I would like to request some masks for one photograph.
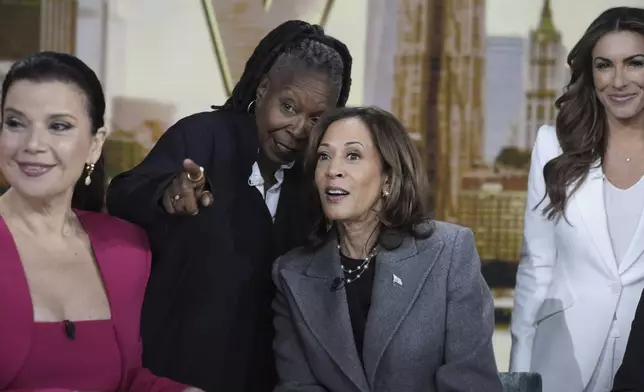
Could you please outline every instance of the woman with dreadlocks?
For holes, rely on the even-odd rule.
[[[211,112],[199,113],[180,120],[165,133],[141,164],[113,179],[106,195],[109,213],[140,225],[148,232],[153,254],[153,266],[142,314],[143,363],[155,373],[210,391],[219,390],[230,392],[271,391],[276,383],[272,345],[273,333],[271,303],[273,296],[271,265],[276,257],[302,244],[316,219],[309,217],[304,190],[307,186],[299,170],[299,158],[307,143],[310,129],[327,109],[346,104],[350,88],[351,56],[344,44],[325,34],[322,28],[300,21],[289,21],[276,28],[262,40],[248,61],[242,76],[226,103]]]

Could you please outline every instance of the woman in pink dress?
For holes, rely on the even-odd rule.
[[[197,389],[157,376],[142,368],[139,335],[140,310],[150,268],[150,253],[145,234],[139,228],[118,219],[102,214],[104,176],[101,152],[105,136],[104,120],[105,102],[101,85],[95,74],[79,58],[59,53],[45,52],[32,55],[14,64],[5,78],[1,91],[0,170],[11,187],[0,199],[0,391],[181,391]]]

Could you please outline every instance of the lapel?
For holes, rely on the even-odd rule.
[[[0,355],[0,390],[4,390],[22,367],[29,352],[34,322],[33,313],[33,306],[28,285],[17,248],[11,233],[2,218],[0,217],[0,344],[3,352],[12,353],[8,355]]]
[[[277,252],[276,256],[281,255],[294,248],[302,245],[307,235],[313,231],[313,224],[320,220],[321,209],[314,209],[311,202],[312,198],[319,197],[308,184],[303,175],[301,165],[297,164],[294,167],[286,171],[279,199],[275,222],[274,223],[275,232],[278,236],[276,240]]]
[[[241,114],[235,118],[234,123],[236,130],[233,134],[235,146],[237,153],[237,166],[240,176],[247,185],[247,181],[252,172],[252,166],[258,159],[260,146],[258,132],[254,117],[246,114]],[[236,168],[227,168],[224,170],[233,170]]]
[[[131,302],[136,299],[127,297],[132,293],[131,284],[132,279],[124,279],[123,275],[131,272],[127,265],[131,260],[124,256],[122,244],[114,241],[114,237],[110,234],[108,216],[101,214],[82,211],[75,211],[81,224],[88,235],[98,270],[100,274],[109,304],[111,317],[121,354],[122,370],[121,388],[127,381],[126,377],[127,369],[131,367],[129,354],[124,348],[129,347],[126,336],[128,330],[131,326],[131,320],[137,320],[139,316],[128,313],[130,309],[136,308],[136,302]],[[141,312],[138,307],[135,312]]]
[[[573,197],[574,201],[579,208],[582,219],[591,238],[600,255],[605,262],[612,273],[616,276],[618,275],[617,266],[609,233],[605,206],[603,185],[604,177],[601,166],[597,164],[590,171],[587,178],[577,191]]]
[[[620,274],[627,270],[631,266],[637,261],[644,251],[644,211],[640,211],[640,217],[638,225],[636,230],[632,238],[630,245],[621,262],[618,268]]]
[[[327,241],[324,246],[314,253],[306,274],[283,270],[282,276],[298,306],[304,320],[319,343],[340,369],[356,386],[360,391],[368,392],[369,390],[363,367],[358,355],[353,336],[353,332],[349,314],[345,288],[334,291],[330,288],[334,279],[343,276],[337,245],[337,240]]]
[[[377,256],[371,307],[366,325],[363,357],[369,385],[374,385],[376,371],[383,356],[394,335],[411,309],[438,257],[441,253],[444,245],[442,241],[431,242],[428,249],[423,250],[423,257],[419,257],[415,239],[407,235],[399,248],[391,251],[381,251]]]
[[[97,268],[100,274],[109,304],[112,320],[115,321],[118,317],[115,311],[115,301],[118,299],[113,297],[113,294],[121,292],[118,287],[112,287],[124,280],[119,278],[119,273],[125,272],[114,265],[120,259],[110,254],[111,248],[119,249],[118,245],[113,243],[107,238],[102,238],[105,228],[100,224],[106,221],[102,220],[103,216],[97,214],[80,211],[75,211],[80,222],[88,237],[96,263]],[[112,247],[106,246],[111,243]],[[110,263],[106,262],[110,259]]]

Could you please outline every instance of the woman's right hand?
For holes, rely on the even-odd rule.
[[[184,171],[173,179],[164,192],[163,201],[164,208],[169,214],[186,215],[197,215],[199,211],[200,207],[207,207],[211,205],[213,201],[213,196],[210,191],[204,190],[206,182],[203,167],[198,166],[196,163],[189,159],[185,159],[183,163]]]

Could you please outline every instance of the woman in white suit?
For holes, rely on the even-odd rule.
[[[599,392],[610,391],[614,375],[621,363],[635,310],[644,285],[644,179],[644,17],[644,9],[620,7],[607,10],[594,21],[568,57],[572,77],[564,93],[557,101],[557,127],[544,126],[539,130],[533,151],[529,181],[522,255],[518,271],[512,325],[511,371],[532,371],[542,374],[545,392]]]

